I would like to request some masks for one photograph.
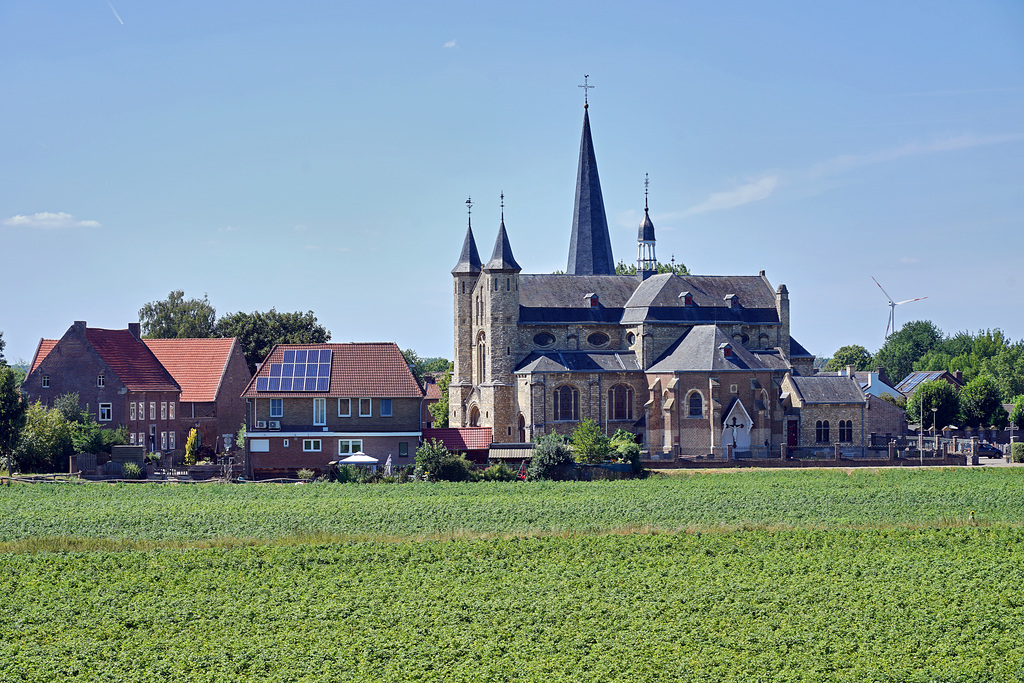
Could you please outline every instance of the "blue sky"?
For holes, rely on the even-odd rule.
[[[392,340],[428,356],[452,356],[451,274],[465,232],[465,198],[473,196],[475,233],[485,259],[493,246],[504,190],[506,228],[524,273],[565,268],[582,116],[582,76],[589,73],[592,129],[616,258],[633,261],[646,172],[659,259],[682,261],[698,274],[766,274],[791,292],[793,335],[820,356],[852,342],[874,350],[882,344],[888,310],[871,274],[897,299],[930,298],[897,308],[897,323],[929,318],[947,332],[1000,326],[1012,339],[1024,339],[1024,4],[1017,2],[702,2],[338,3],[334,2],[154,3],[141,0],[5,0],[0,9],[0,241],[6,276],[0,312],[8,359],[30,358],[40,337],[59,337],[75,319],[115,329],[137,319],[138,308],[177,289],[210,299],[219,312],[312,309],[338,340]]]

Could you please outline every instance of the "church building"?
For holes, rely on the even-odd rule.
[[[594,419],[609,436],[621,428],[640,435],[648,457],[670,459],[731,452],[774,453],[797,434],[796,415],[787,415],[783,385],[786,374],[813,375],[813,357],[790,336],[789,294],[785,285],[772,286],[765,274],[726,276],[657,274],[655,229],[646,206],[638,232],[636,275],[617,275],[591,133],[588,108],[585,104],[567,268],[565,274],[525,274],[515,258],[503,215],[489,260],[482,262],[470,222],[458,262],[452,271],[454,282],[454,369],[449,391],[450,426],[490,426],[495,442],[526,442],[548,433],[570,433],[583,419]]]

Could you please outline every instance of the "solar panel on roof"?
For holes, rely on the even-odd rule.
[[[257,378],[256,391],[311,391],[324,392],[329,391],[331,370],[332,349],[290,349],[284,351],[282,363],[271,363],[268,377]]]

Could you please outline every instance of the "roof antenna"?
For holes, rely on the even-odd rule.
[[[587,95],[589,89],[593,89],[595,87],[588,84],[589,75],[585,75],[585,80],[584,84],[577,86],[584,89],[585,101],[585,109],[589,108],[588,107],[588,99]]]
[[[468,224],[471,228],[471,211],[473,204],[470,196],[465,203],[467,207],[468,219]]]

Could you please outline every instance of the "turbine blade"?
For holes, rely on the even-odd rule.
[[[916,301],[917,301],[929,298],[927,297],[918,297],[920,298],[916,298],[902,301],[898,302],[895,302],[894,305],[898,305]]]
[[[890,304],[893,300],[892,298],[884,289],[873,276],[870,276],[875,283],[885,295],[890,302]]]

